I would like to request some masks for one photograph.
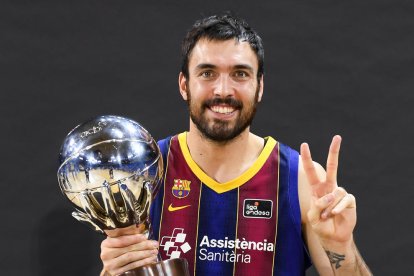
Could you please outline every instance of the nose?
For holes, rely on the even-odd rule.
[[[231,83],[231,78],[227,75],[220,75],[220,76],[217,80],[216,85],[214,91],[214,95],[217,97],[221,97],[225,98],[226,97],[231,96],[234,94],[233,87]]]

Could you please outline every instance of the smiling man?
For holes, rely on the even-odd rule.
[[[190,72],[186,73],[180,73],[179,80],[180,90],[183,98],[188,102],[191,120],[190,130],[198,131],[203,136],[212,141],[219,142],[227,142],[238,136],[249,127],[253,119],[258,101],[260,101],[263,90],[262,75],[257,78],[257,58],[248,43],[240,43],[236,40],[212,41],[203,37],[193,48],[190,61],[188,65]]]
[[[182,44],[183,61],[179,79],[179,87],[182,98],[187,102],[190,115],[189,131],[170,137],[159,142],[166,165],[162,188],[152,206],[151,215],[155,241],[148,240],[134,227],[107,231],[108,237],[102,243],[101,257],[106,273],[113,275],[156,261],[157,252],[164,259],[179,257],[188,259],[191,275],[303,275],[312,262],[321,275],[371,275],[353,242],[353,232],[356,222],[356,199],[337,184],[336,179],[341,136],[334,136],[329,152],[326,172],[320,165],[312,161],[308,144],[301,145],[301,154],[270,137],[262,138],[249,131],[257,106],[263,96],[263,48],[261,39],[244,21],[228,15],[209,17],[196,22],[188,33]]]

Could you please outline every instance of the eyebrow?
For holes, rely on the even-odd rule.
[[[209,69],[213,69],[218,67],[212,64],[206,63],[200,63],[202,64],[198,64],[196,67],[197,70]]]
[[[238,64],[240,65],[235,65],[234,68],[237,69],[241,69],[250,71],[252,74],[254,71],[253,67],[247,64]]]
[[[196,70],[210,69],[214,69],[218,67],[217,66],[209,63],[201,63],[196,66]],[[238,64],[232,67],[235,69],[241,69],[250,71],[252,74],[254,71],[253,67],[247,64]]]

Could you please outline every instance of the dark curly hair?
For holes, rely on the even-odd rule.
[[[197,42],[202,38],[210,40],[224,41],[231,39],[236,39],[242,42],[248,42],[258,59],[258,67],[257,78],[259,82],[264,72],[264,52],[262,40],[258,34],[249,26],[245,20],[235,17],[229,13],[226,13],[222,15],[215,15],[198,20],[187,33],[182,43],[181,52],[182,56],[181,71],[186,78],[189,79],[188,63],[192,51]]]

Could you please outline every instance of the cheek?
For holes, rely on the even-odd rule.
[[[242,101],[248,102],[255,101],[258,90],[258,86],[256,84],[252,84],[250,83],[248,84],[244,84],[244,85],[239,87],[238,91],[240,91],[239,96],[244,100]]]
[[[254,93],[257,91],[258,85],[257,81],[251,80],[248,81],[236,82],[233,83],[234,88],[238,90],[243,92],[243,94],[250,95],[248,94]]]
[[[187,99],[189,99],[191,98],[192,103],[193,101],[193,105],[196,104],[196,105],[206,100],[211,96],[209,93],[209,87],[206,85],[201,84],[197,83],[194,83],[190,85],[189,90],[187,90]]]
[[[192,93],[193,94],[200,95],[207,94],[208,92],[209,90],[210,92],[213,86],[211,83],[207,82],[192,82],[190,85],[190,90]]]

